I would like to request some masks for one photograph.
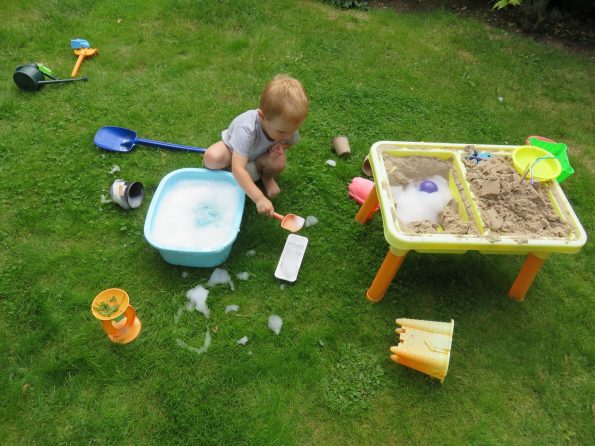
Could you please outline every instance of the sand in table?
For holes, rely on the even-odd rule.
[[[548,188],[552,185],[548,182],[531,185],[529,181],[521,181],[521,175],[513,166],[511,158],[507,156],[497,156],[477,163],[464,157],[463,161],[467,170],[466,177],[485,226],[489,231],[488,237],[497,238],[502,235],[523,238],[566,238],[572,230],[571,226],[563,221],[556,213],[549,198]],[[452,168],[451,162],[437,158],[416,156],[412,157],[395,157],[384,153],[383,157],[390,185],[405,185],[411,182],[419,182],[433,175],[441,175],[447,179]],[[444,234],[479,234],[472,217],[469,223],[462,221],[458,213],[458,206],[453,199],[440,214],[439,222]],[[400,226],[404,231],[410,233],[438,233],[439,225],[426,221],[422,221]],[[462,197],[469,216],[473,215],[463,193]],[[462,192],[462,188],[455,172],[453,171],[458,189]],[[473,151],[473,145],[468,149]]]
[[[475,197],[483,221],[493,234],[504,235],[523,236],[533,238],[566,238],[572,230],[571,226],[563,221],[555,211],[550,200],[548,192],[551,182],[536,183],[532,185],[526,180],[521,182],[521,174],[514,168],[511,157],[499,156],[477,163],[464,159],[467,170],[466,178]]]

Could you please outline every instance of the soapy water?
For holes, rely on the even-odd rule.
[[[194,209],[194,213],[195,221],[196,225],[200,227],[209,225],[217,220],[219,216],[218,210],[218,206],[213,203],[201,203]]]
[[[435,175],[425,179],[435,183],[438,189],[434,192],[430,193],[418,190],[421,182],[411,182],[405,186],[395,186],[391,187],[393,197],[396,207],[396,213],[398,218],[402,223],[407,224],[415,222],[428,221],[435,224],[439,224],[439,215],[450,201],[452,198],[448,182],[443,176]]]
[[[233,185],[222,181],[215,184],[211,181],[201,180],[181,180],[165,192],[155,215],[152,231],[156,243],[164,247],[190,249],[215,249],[228,245],[231,237],[236,235],[232,232],[237,214],[240,197],[240,191]]]

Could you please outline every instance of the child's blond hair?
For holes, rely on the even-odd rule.
[[[263,91],[260,98],[260,109],[263,113],[266,119],[270,120],[281,116],[288,120],[296,123],[301,122],[306,118],[308,111],[308,98],[301,82],[287,75],[277,75],[275,78],[268,82]]]

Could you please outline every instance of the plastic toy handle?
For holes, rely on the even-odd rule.
[[[51,74],[45,71],[41,70],[41,69],[40,67],[40,71],[42,71],[44,75],[44,76],[49,77],[49,78],[55,80],[59,80]]]
[[[126,310],[124,314],[127,319],[126,323],[123,328],[127,328],[131,327],[134,323],[136,318],[136,312],[133,306],[129,305]]]
[[[88,77],[81,77],[83,78],[67,79],[58,79],[42,81],[39,81],[38,84],[46,84],[63,83],[79,81],[88,81]]]
[[[77,75],[81,65],[85,57],[85,55],[84,54],[80,54],[78,57],[77,61],[73,70],[71,74],[72,79],[73,78]]]
[[[282,215],[275,212],[272,213],[272,217],[273,217],[282,222],[284,220],[285,216]]]
[[[146,139],[136,139],[128,143],[150,146],[151,147],[163,148],[177,150],[183,150],[203,153],[207,150],[204,148],[202,148],[184,145],[164,142]]]

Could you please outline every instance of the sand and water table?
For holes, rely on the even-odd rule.
[[[376,302],[382,299],[409,251],[424,253],[462,254],[468,251],[478,251],[483,254],[525,255],[525,260],[508,294],[511,299],[523,300],[545,259],[553,253],[573,254],[579,251],[586,242],[586,234],[557,181],[553,180],[532,184],[513,167],[512,152],[521,146],[381,141],[370,147],[369,158],[375,185],[355,217],[361,225],[370,219],[379,203],[382,218],[385,238],[389,245],[388,252],[366,294],[369,301]],[[452,195],[452,200],[442,213],[438,225],[426,222],[405,224],[398,216],[394,193],[399,184],[419,182],[432,175],[442,176],[448,182]],[[482,160],[470,160],[471,153],[492,155]]]

